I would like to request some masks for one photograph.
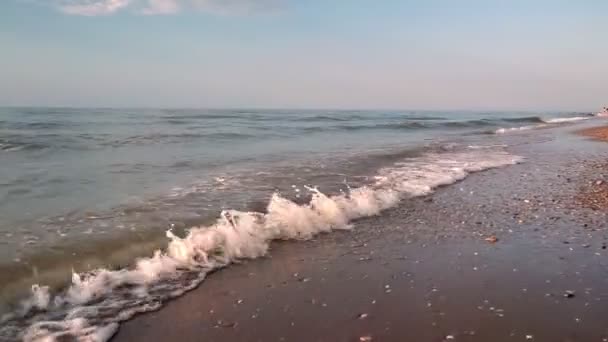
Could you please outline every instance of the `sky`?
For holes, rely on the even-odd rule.
[[[0,106],[141,107],[201,107],[390,109],[594,110],[608,103],[608,1],[603,0],[274,0],[1,0],[0,5]]]

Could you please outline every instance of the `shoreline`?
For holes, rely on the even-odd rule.
[[[608,267],[608,223],[606,211],[589,208],[577,201],[585,184],[595,181],[585,170],[601,159],[595,154],[582,158],[575,147],[563,153],[545,154],[550,143],[520,147],[528,151],[538,147],[538,157],[521,164],[471,175],[461,182],[440,189],[430,196],[411,199],[379,216],[358,220],[356,230],[322,235],[310,241],[273,243],[268,257],[247,261],[215,272],[196,289],[168,303],[161,310],[136,317],[121,326],[113,341],[149,340],[216,341],[440,341],[446,340],[483,341],[587,341],[608,339],[608,331],[602,318],[608,315],[608,282],[603,275]]]

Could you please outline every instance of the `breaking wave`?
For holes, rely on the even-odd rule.
[[[532,125],[517,127],[504,128],[500,128],[494,131],[493,133],[498,134],[503,134],[513,132],[525,131],[547,127],[547,125],[545,124],[541,124],[537,125]]]
[[[519,127],[499,128],[492,133],[498,134],[502,134],[514,132],[525,131],[545,128],[553,126],[581,121],[591,119],[591,116],[586,116],[584,117],[581,116],[577,117],[553,118],[543,119],[539,117],[541,124],[521,126]]]
[[[591,118],[590,116],[585,116],[587,117],[574,117],[560,118],[556,118],[542,120],[546,123],[553,124],[561,123],[574,122],[583,120],[587,120]]]
[[[209,273],[241,259],[251,259],[266,255],[272,240],[307,240],[318,234],[341,229],[353,229],[356,219],[377,215],[384,210],[394,206],[402,199],[430,194],[436,187],[453,183],[466,177],[469,173],[519,163],[523,159],[508,153],[501,149],[469,149],[461,152],[434,152],[407,159],[378,171],[373,184],[332,195],[325,194],[315,188],[307,188],[312,197],[308,203],[298,204],[276,193],[271,197],[265,212],[222,211],[215,223],[209,226],[191,228],[184,237],[177,236],[171,231],[166,232],[169,242],[164,251],[157,251],[153,256],[137,260],[131,268],[115,270],[101,269],[83,274],[73,274],[71,285],[57,293],[52,293],[47,286],[32,285],[30,297],[22,301],[19,308],[0,321],[0,339],[34,341],[74,340],[85,341],[107,341],[117,330],[120,322],[127,320],[135,314],[159,309],[165,301],[183,294],[199,285]]]

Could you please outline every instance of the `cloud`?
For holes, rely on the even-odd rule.
[[[246,14],[260,12],[274,11],[281,7],[283,1],[279,0],[191,0],[193,7],[202,11],[220,14]]]
[[[62,12],[69,15],[92,16],[111,15],[121,10],[132,9],[132,13],[138,13],[146,15],[165,15],[178,13],[182,10],[193,10],[223,15],[238,14],[248,14],[252,13],[274,11],[279,8],[285,0],[51,0],[52,5]]]
[[[59,1],[58,6],[59,10],[67,14],[73,15],[90,16],[108,15],[116,12],[121,9],[126,8],[133,0],[71,0],[69,1]]]
[[[142,9],[140,13],[147,15],[152,15],[173,14],[179,12],[180,8],[180,5],[177,0],[147,0],[147,6]]]

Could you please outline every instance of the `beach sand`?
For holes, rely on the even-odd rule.
[[[594,127],[582,130],[578,132],[579,134],[590,137],[596,139],[606,141],[608,141],[608,126],[603,126],[599,127]]]
[[[462,182],[442,188],[429,197],[413,199],[379,216],[358,221],[355,230],[323,235],[312,241],[274,243],[268,257],[244,262],[213,273],[199,288],[169,303],[159,311],[140,316],[122,325],[114,341],[467,341],[608,341],[608,327],[605,320],[608,315],[608,219],[605,207],[590,207],[585,203],[588,184],[596,184],[597,176],[591,165],[597,165],[603,146],[596,146],[593,154],[580,153],[578,146],[567,145],[561,153],[545,153],[556,148],[549,142],[520,148],[528,153],[538,153],[523,164],[472,175]]]
[[[585,173],[586,174],[587,182],[583,183],[578,199],[583,206],[596,210],[608,210],[608,162],[602,161],[597,161],[592,163],[588,163]],[[608,142],[608,126],[603,126],[601,127],[595,127],[579,131],[579,134],[598,140]]]

